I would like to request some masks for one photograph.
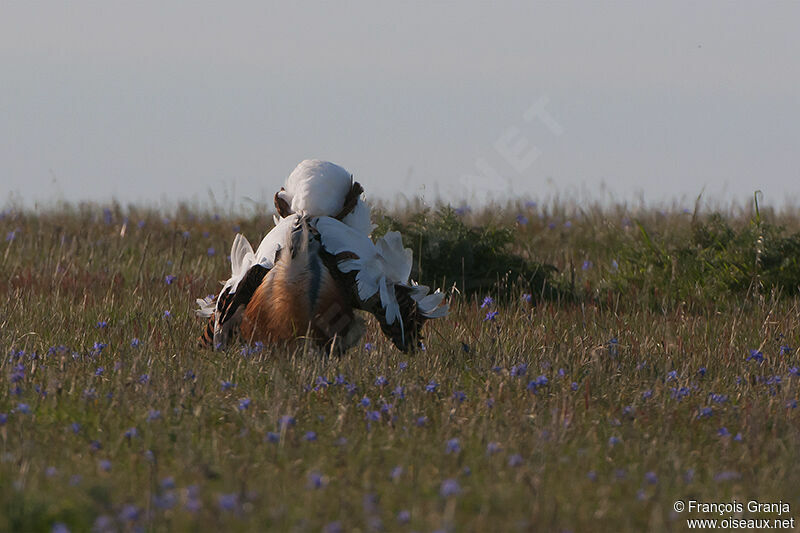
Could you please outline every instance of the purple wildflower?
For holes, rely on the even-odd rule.
[[[724,482],[728,481],[737,480],[741,478],[741,474],[735,471],[729,470],[725,471],[718,472],[714,477],[715,482]]]
[[[446,448],[445,453],[448,454],[454,453],[457,454],[461,451],[460,442],[458,438],[453,438],[448,440],[446,444]]]
[[[289,415],[285,415],[280,418],[279,423],[279,424],[282,429],[284,428],[288,429],[288,427],[294,426],[296,423],[296,419],[293,417]]]
[[[309,487],[314,489],[318,489],[322,488],[327,485],[327,478],[317,471],[314,471],[308,474],[308,483]]]
[[[396,481],[402,476],[403,470],[402,466],[397,465],[399,466],[394,467],[390,473],[390,477],[392,480]]]
[[[220,509],[227,511],[232,511],[236,509],[238,502],[238,495],[235,493],[231,493],[227,494],[217,494],[217,503]]]
[[[746,359],[746,361],[748,361],[752,360],[758,363],[762,363],[764,359],[764,357],[762,352],[756,349],[751,349],[749,353],[749,355]]]
[[[615,357],[619,355],[619,340],[615,337],[608,340],[608,350],[610,356]]]
[[[404,525],[402,524],[407,524],[410,520],[411,519],[411,515],[409,511],[407,510],[402,510],[398,512],[396,519],[399,524]]]
[[[728,401],[728,395],[712,393],[710,393],[709,398],[710,396],[710,400],[714,403],[724,403]]]
[[[453,479],[447,479],[442,482],[440,489],[440,495],[444,498],[448,498],[457,495],[461,493],[461,488],[457,480]]]
[[[119,516],[120,520],[124,522],[137,522],[140,516],[140,512],[139,508],[133,505],[127,504],[122,509]]]
[[[528,364],[522,362],[521,364],[513,366],[510,371],[510,375],[513,377],[520,377],[524,376],[527,372],[528,368]]]
[[[340,521],[334,521],[325,525],[323,529],[323,533],[344,533],[344,529]]]
[[[23,380],[25,376],[25,368],[23,363],[18,363],[12,371],[10,375],[10,379],[11,383],[17,383]]]

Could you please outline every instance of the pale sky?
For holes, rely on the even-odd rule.
[[[72,0],[64,3],[2,2],[0,12],[0,206],[13,197],[26,201],[80,200],[134,202],[208,201],[210,192],[223,201],[267,200],[299,161],[306,158],[330,159],[352,171],[370,196],[389,200],[416,195],[453,201],[522,196],[543,200],[555,194],[582,199],[638,199],[654,203],[693,198],[704,189],[706,198],[746,201],[759,188],[769,204],[800,203],[800,30],[800,3],[724,2],[502,4],[473,1],[422,4],[359,2],[301,5],[259,2],[90,2]]]

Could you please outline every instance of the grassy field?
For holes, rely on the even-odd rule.
[[[236,231],[256,242],[272,225],[270,208],[240,218],[181,208],[167,213],[115,206],[65,206],[38,214],[8,208],[0,217],[0,459],[0,531],[686,531],[686,518],[800,518],[800,411],[797,407],[800,378],[800,212],[730,207],[718,215],[681,206],[665,210],[556,204],[519,203],[499,209],[424,211],[417,205],[376,217],[381,229],[401,227],[419,259],[415,272],[452,289],[452,316],[426,325],[425,351],[409,356],[395,350],[372,321],[361,346],[336,359],[309,350],[283,351],[267,346],[235,346],[223,354],[195,347],[202,325],[193,315],[194,299],[215,292],[230,272],[227,253]],[[674,511],[674,501],[789,503],[789,513]]]

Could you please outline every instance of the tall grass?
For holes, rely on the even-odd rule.
[[[68,206],[43,213],[7,211],[0,218],[0,354],[0,531],[100,530],[223,531],[417,530],[683,531],[686,518],[725,518],[672,510],[675,500],[790,502],[793,514],[800,506],[800,421],[798,408],[800,310],[798,294],[797,213],[730,209],[719,215],[613,207],[519,204],[473,211],[441,209],[377,213],[381,231],[401,228],[420,261],[414,268],[425,279],[452,287],[452,315],[426,325],[426,350],[410,357],[395,350],[372,322],[360,348],[332,359],[310,350],[237,345],[222,353],[195,348],[201,325],[193,316],[194,298],[216,292],[229,271],[227,251],[237,230],[257,241],[272,224],[268,212],[239,219],[182,209],[167,213],[115,206]]]

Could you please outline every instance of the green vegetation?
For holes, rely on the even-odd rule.
[[[236,230],[255,242],[272,226],[269,209],[240,219],[181,208],[168,215],[134,208],[65,207],[43,213],[9,210],[0,215],[0,476],[0,531],[50,531],[62,524],[72,531],[289,531],[447,530],[456,531],[685,531],[687,518],[728,518],[720,515],[672,511],[675,500],[789,502],[792,512],[779,518],[800,518],[800,411],[797,407],[800,379],[800,216],[799,212],[728,208],[715,213],[556,204],[543,206],[517,204],[473,211],[445,209],[377,212],[378,232],[400,228],[419,261],[414,268],[424,281],[452,287],[452,316],[426,325],[426,351],[411,356],[396,351],[371,321],[363,346],[335,359],[301,349],[291,353],[271,346],[235,346],[223,353],[198,350],[195,342],[203,325],[193,317],[194,299],[216,291],[230,272],[226,254]]]

